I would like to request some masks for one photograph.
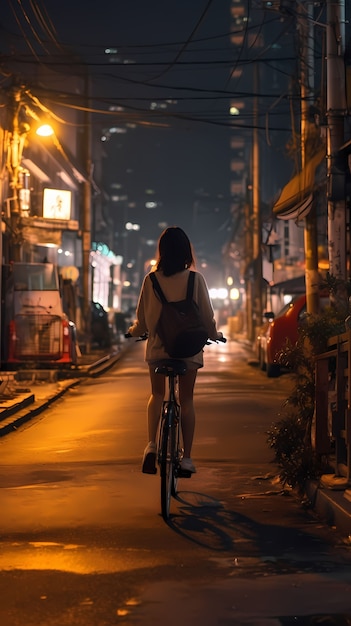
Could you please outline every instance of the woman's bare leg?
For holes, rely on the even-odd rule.
[[[185,375],[179,376],[179,397],[181,408],[181,420],[183,440],[184,450],[184,457],[190,459],[195,427],[195,413],[193,399],[194,386],[195,384],[197,374],[197,370],[188,370]]]
[[[160,418],[161,410],[165,392],[165,377],[154,372],[154,366],[150,365],[149,367],[151,387],[151,393],[147,407],[148,431],[149,441],[155,443],[156,441],[158,426]]]

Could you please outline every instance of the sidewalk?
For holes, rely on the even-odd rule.
[[[82,356],[76,369],[69,372],[53,370],[27,370],[20,372],[0,372],[0,377],[3,381],[0,385],[0,437],[7,435],[39,414],[68,391],[72,387],[78,385],[84,378],[101,375],[116,363],[128,347],[128,343],[120,346],[114,346],[107,354],[103,351],[94,351],[88,355]],[[306,495],[317,515],[345,536],[351,541],[351,501],[346,497],[350,490],[337,490],[323,487],[315,481],[309,481],[306,490]]]
[[[102,350],[94,350],[90,354],[81,356],[76,368],[71,370],[41,369],[27,369],[15,371],[0,372],[0,438],[14,431],[20,426],[34,417],[44,410],[63,395],[70,388],[77,385],[86,377],[95,377],[106,371],[118,361],[128,344],[112,346],[109,352]]]

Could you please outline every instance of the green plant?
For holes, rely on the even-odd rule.
[[[293,389],[283,406],[279,419],[268,432],[267,443],[274,452],[274,459],[279,469],[279,476],[283,484],[295,488],[302,494],[309,479],[316,479],[328,470],[328,459],[322,458],[314,452],[311,442],[311,432],[314,413],[315,391],[315,380],[314,355],[326,350],[328,338],[345,331],[345,309],[338,310],[331,305],[323,314],[315,315],[307,315],[300,329],[297,343],[293,346],[287,343],[278,357],[280,365],[288,367],[291,371],[294,381]]]

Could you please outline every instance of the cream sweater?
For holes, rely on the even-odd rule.
[[[137,318],[133,325],[128,329],[131,335],[137,337],[142,335],[148,332],[148,338],[146,348],[145,360],[149,362],[151,361],[168,357],[156,332],[156,327],[161,311],[162,305],[154,290],[151,280],[148,273],[144,279],[140,293],[136,312]],[[216,324],[214,318],[214,314],[207,287],[204,277],[199,272],[195,272],[194,291],[193,297],[198,306],[205,326],[208,330],[208,335],[209,339],[216,340],[217,336]],[[185,299],[189,274],[189,269],[170,276],[164,276],[161,271],[157,271],[157,278],[165,296],[168,301],[179,301]],[[203,357],[202,352],[188,359],[199,366],[203,366]]]

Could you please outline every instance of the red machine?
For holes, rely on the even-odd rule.
[[[77,360],[75,324],[69,321],[63,311],[60,291],[58,274],[56,266],[50,263],[12,263],[10,269],[4,290],[5,296],[5,317],[4,321],[5,341],[3,348],[4,356],[3,360],[10,364],[32,361],[39,363],[74,365]]]

